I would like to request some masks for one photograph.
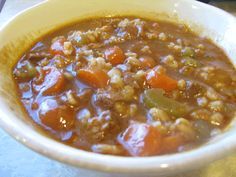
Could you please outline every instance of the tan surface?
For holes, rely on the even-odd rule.
[[[1,130],[0,131],[0,176],[3,177],[68,177],[84,177],[86,172],[83,170],[76,169],[59,163],[55,161],[46,158],[26,148],[14,140]],[[234,154],[219,161],[213,163],[208,166],[198,170],[189,172],[185,174],[179,174],[172,177],[236,177],[236,149]],[[43,0],[7,0],[7,1],[0,16],[0,26],[17,13],[22,10],[37,3]],[[227,3],[223,3],[213,4],[225,8],[232,13],[236,14],[236,2],[231,2]],[[94,174],[86,175],[86,177],[108,177],[108,175],[95,173]]]

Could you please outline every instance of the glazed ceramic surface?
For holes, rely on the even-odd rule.
[[[236,34],[236,20],[230,15],[220,10],[198,2],[189,0],[148,0],[144,1],[140,0],[121,0],[117,1],[103,0],[72,0],[68,1],[64,0],[48,0],[18,15],[7,24],[0,30],[0,125],[12,136],[27,146],[40,153],[52,158],[74,166],[90,169],[114,173],[119,173],[123,175],[146,176],[158,175],[158,176],[176,173],[188,170],[202,166],[231,152],[236,149],[236,142],[235,138],[236,130],[234,122],[230,125],[222,135],[218,136],[203,146],[197,149],[179,154],[140,158],[120,157],[96,154],[75,149],[62,144],[48,138],[35,128],[20,107],[17,98],[11,74],[12,67],[23,52],[39,37],[54,29],[80,19],[96,16],[137,15],[142,17],[157,18],[163,18],[167,20],[177,20],[188,24],[201,35],[208,36],[224,49],[235,65],[236,63]]]

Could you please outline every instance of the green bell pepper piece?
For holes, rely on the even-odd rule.
[[[190,111],[190,107],[185,104],[184,104],[172,99],[165,96],[164,95],[164,91],[160,89],[149,89],[144,92],[142,97],[143,99],[143,103],[144,103],[146,107],[151,108],[155,107],[163,110],[175,116],[180,117],[186,114]]]

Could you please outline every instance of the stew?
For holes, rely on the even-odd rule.
[[[13,69],[13,74],[21,101],[30,118],[50,136],[59,141],[77,148],[98,153],[127,156],[151,156],[184,151],[196,147],[210,138],[220,133],[233,117],[236,109],[236,71],[223,51],[208,39],[194,33],[185,25],[162,21],[154,21],[133,17],[114,17],[85,20],[66,28],[58,30],[46,36],[23,55]]]

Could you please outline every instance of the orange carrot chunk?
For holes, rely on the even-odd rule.
[[[177,81],[171,78],[165,74],[160,74],[156,71],[155,70],[151,70],[151,71],[147,73],[146,78],[148,85],[152,88],[160,88],[165,90],[166,91],[171,91],[177,88]]]
[[[40,78],[40,83],[39,80],[38,82],[39,78],[35,78],[37,79],[33,82],[33,87],[36,92],[37,92],[41,91],[44,95],[49,95],[61,92],[64,88],[65,84],[65,80],[64,76],[57,68],[53,67],[44,67],[42,71],[43,76],[38,76],[43,78]]]
[[[113,46],[115,47],[111,47],[105,50],[105,59],[113,65],[123,64],[122,63],[124,62],[125,58],[125,56],[121,48],[117,46]]]
[[[48,99],[41,103],[39,110],[39,116],[42,124],[48,128],[51,128],[55,130],[68,130],[73,127],[74,123],[75,117],[74,111],[70,108],[66,106],[59,105],[57,101],[53,99]]]
[[[122,135],[118,137],[118,140],[121,145],[133,156],[147,156],[159,154],[161,151],[161,139],[162,141],[161,135],[158,130],[151,126],[147,124],[141,123],[133,123],[128,127]]]
[[[109,78],[107,74],[104,71],[100,70],[83,69],[80,69],[77,73],[77,77],[83,82],[95,88],[103,88],[107,86]]]

